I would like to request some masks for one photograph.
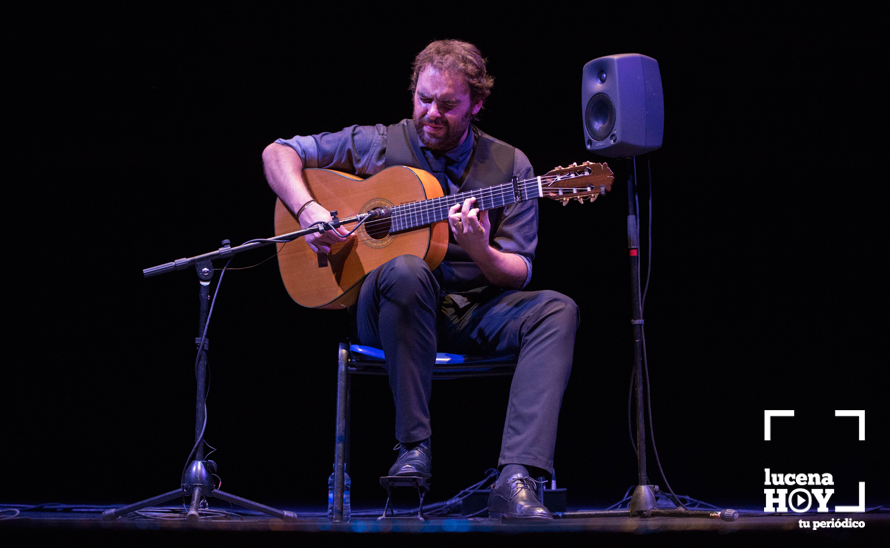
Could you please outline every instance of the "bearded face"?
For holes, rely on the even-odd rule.
[[[476,104],[472,103],[469,89],[462,76],[440,71],[428,66],[419,75],[414,95],[414,104],[413,119],[415,128],[422,143],[431,150],[446,151],[454,148],[466,138],[472,117],[481,109],[481,101]]]

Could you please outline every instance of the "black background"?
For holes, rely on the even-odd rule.
[[[10,86],[18,97],[6,105],[14,130],[8,133],[6,313],[0,498],[4,502],[128,503],[175,488],[193,440],[197,281],[191,270],[145,279],[141,269],[216,249],[224,237],[234,244],[272,234],[273,195],[263,177],[260,151],[275,138],[337,130],[349,124],[391,123],[411,114],[408,80],[412,57],[434,38],[459,38],[479,45],[497,82],[479,127],[525,151],[539,174],[558,165],[596,159],[583,146],[579,90],[581,67],[592,58],[635,51],[659,60],[667,114],[663,148],[651,155],[654,184],[652,273],[645,313],[655,429],[662,462],[675,491],[718,504],[762,506],[763,472],[829,472],[836,476],[835,504],[856,504],[856,481],[866,481],[868,507],[887,502],[886,380],[883,331],[886,175],[881,164],[887,118],[882,62],[888,43],[873,14],[801,11],[732,13],[678,9],[656,13],[552,7],[521,14],[464,5],[356,8],[332,4],[313,8],[155,8],[40,10],[12,16]],[[216,447],[223,490],[267,503],[324,505],[325,483],[333,461],[336,343],[349,332],[346,313],[302,309],[287,297],[273,259],[254,269],[226,273],[211,323],[211,384],[207,440]],[[627,430],[627,396],[632,358],[623,161],[607,160],[617,173],[615,192],[591,205],[543,203],[533,289],[551,288],[573,296],[583,311],[573,375],[564,399],[556,457],[557,479],[575,505],[617,501],[637,477]],[[437,501],[478,480],[496,463],[509,379],[438,383],[433,394]],[[382,505],[383,492],[375,483],[394,458],[392,398],[384,378],[358,378],[354,399],[353,496],[356,503]],[[795,409],[797,417],[773,421],[773,442],[763,441],[764,409]],[[866,409],[866,441],[857,441],[855,419],[834,418],[835,409]],[[249,266],[271,256],[268,249],[238,256],[232,266]],[[663,486],[653,458],[648,471]],[[643,184],[644,217],[649,184]]]

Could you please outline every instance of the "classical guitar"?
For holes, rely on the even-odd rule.
[[[305,169],[303,175],[309,191],[321,205],[344,218],[379,208],[389,208],[391,216],[364,222],[347,242],[333,245],[328,256],[313,253],[303,239],[277,246],[280,272],[287,291],[298,304],[310,308],[342,309],[356,302],[361,282],[373,269],[400,255],[410,254],[423,258],[431,269],[437,268],[445,256],[449,235],[446,221],[450,207],[470,197],[476,197],[475,208],[488,210],[531,199],[546,197],[566,203],[571,200],[592,201],[599,195],[611,190],[613,175],[607,164],[587,163],[557,168],[542,176],[445,196],[436,177],[424,171],[403,166],[391,167],[365,180],[352,175],[324,169]],[[279,199],[275,209],[275,234],[279,235],[301,230],[298,221]]]

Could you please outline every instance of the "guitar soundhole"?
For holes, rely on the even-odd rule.
[[[391,226],[391,218],[367,220],[358,232],[362,241],[368,246],[377,248],[386,246],[391,242],[394,236],[390,234]],[[381,199],[374,199],[362,206],[361,211],[364,212],[377,208],[386,207],[392,208],[393,204],[387,200]]]
[[[391,219],[377,219],[379,220],[368,221],[365,226],[368,236],[376,240],[382,240],[388,236],[391,228]]]

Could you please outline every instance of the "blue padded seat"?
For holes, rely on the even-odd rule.
[[[512,354],[501,356],[481,356],[441,353],[437,353],[434,371],[434,379],[510,375],[515,368],[517,356]],[[384,352],[377,348],[353,344],[349,346],[349,352],[347,356],[347,366],[350,373],[357,374],[371,374],[375,375],[386,374]]]

